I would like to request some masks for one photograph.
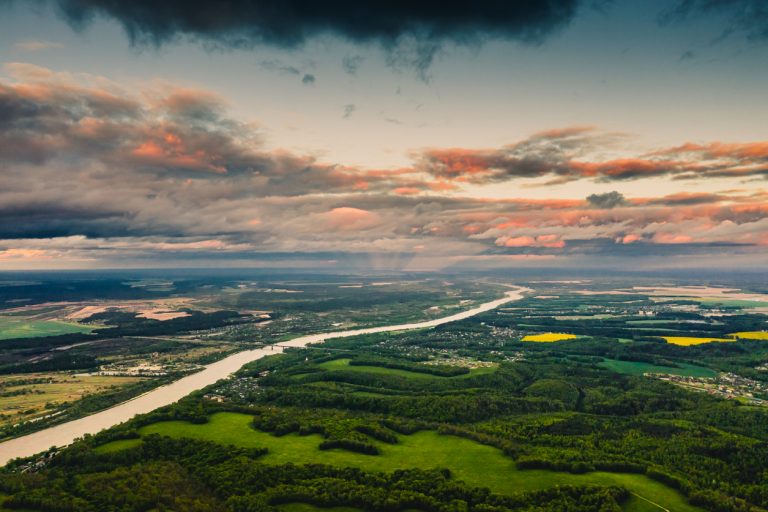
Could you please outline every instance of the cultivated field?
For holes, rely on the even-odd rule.
[[[753,340],[768,340],[768,332],[764,331],[746,331],[744,332],[738,332],[730,334],[737,338]]]
[[[0,427],[18,423],[46,415],[48,410],[62,404],[78,400],[85,395],[91,395],[137,382],[140,378],[80,375],[49,372],[0,376]]]
[[[84,325],[73,322],[69,322],[52,320],[33,320],[21,317],[0,316],[0,340],[18,338],[41,337],[75,333],[87,333],[93,330],[95,326]]]
[[[555,342],[576,339],[577,337],[576,335],[564,333],[542,333],[544,334],[531,335],[527,335],[522,338],[522,341],[527,342]]]
[[[672,336],[662,336],[669,343],[681,346],[690,346],[711,343],[734,342],[737,340],[730,338],[697,337]]]
[[[675,375],[697,377],[713,377],[717,376],[717,372],[708,368],[684,363],[678,363],[678,367],[663,366],[644,362],[613,360],[615,359],[606,359],[599,364],[608,369],[619,373],[631,375],[642,375],[646,373],[661,373]]]

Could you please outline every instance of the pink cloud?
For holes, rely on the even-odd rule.
[[[528,236],[506,237],[502,237],[496,240],[496,245],[513,248],[531,247],[548,248],[562,248],[565,246],[565,242],[557,235],[539,235],[537,236]]]
[[[43,249],[12,248],[0,250],[0,260],[49,260],[54,258],[55,256],[48,251]]]
[[[417,156],[416,168],[448,182],[481,184],[521,179],[551,177],[549,184],[558,184],[583,179],[603,181],[633,180],[663,176],[685,179],[708,177],[712,178],[734,176],[765,176],[765,164],[768,160],[768,141],[726,144],[718,142],[703,145],[689,144],[626,157],[605,159],[600,157],[605,144],[612,138],[587,127],[574,127],[541,132],[521,141],[503,147],[471,149],[464,148],[430,149]]]
[[[688,235],[674,233],[664,232],[659,232],[654,235],[653,240],[655,243],[664,244],[678,244],[689,243],[693,241],[692,237]]]
[[[620,240],[622,244],[631,244],[636,242],[642,239],[642,237],[638,235],[634,234],[630,234],[623,236]]]
[[[337,207],[324,214],[325,224],[326,229],[333,231],[361,231],[373,228],[381,223],[381,218],[376,214],[366,210],[352,207]]]
[[[420,193],[421,189],[414,187],[398,187],[393,190],[394,194],[401,195],[415,195]]]

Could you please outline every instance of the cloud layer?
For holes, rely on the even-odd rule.
[[[768,142],[691,144],[657,150],[646,154],[608,158],[596,156],[608,149],[615,149],[617,142],[626,142],[622,136],[601,133],[591,128],[575,127],[544,132],[502,148],[486,149],[437,149],[428,151],[421,155],[419,166],[427,173],[447,180],[474,183],[495,183],[520,178],[549,178],[551,183],[563,183],[584,179],[593,179],[600,182],[625,181],[647,178],[666,177],[681,180],[722,177],[720,178],[768,177]]]
[[[266,149],[261,142],[262,128],[230,117],[225,102],[211,92],[158,83],[130,91],[102,77],[59,73],[24,63],[6,66],[0,86],[0,268],[36,263],[47,266],[68,262],[87,266],[210,260],[265,261],[311,260],[318,265],[336,265],[355,254],[412,268],[431,268],[458,263],[536,265],[588,263],[592,257],[615,258],[630,267],[640,258],[746,257],[756,261],[768,245],[768,194],[762,186],[768,167],[768,142],[688,144],[617,157],[628,137],[584,127],[550,130],[498,149],[430,149],[414,152],[413,165],[398,169],[359,169],[305,155]],[[514,183],[622,183],[660,178],[708,181],[713,191],[645,197],[615,192],[586,194],[580,199],[489,199],[465,194],[467,186],[492,187]],[[734,180],[749,180],[739,189],[719,187]]]
[[[724,37],[736,33],[742,33],[749,39],[755,41],[763,41],[768,40],[768,4],[762,0],[679,0],[660,14],[659,18],[662,24],[668,24],[713,15],[724,16],[728,22],[719,36]]]
[[[389,44],[404,36],[461,42],[492,36],[538,42],[552,31],[570,21],[576,13],[578,0],[554,0],[539,2],[482,0],[470,3],[453,1],[386,1],[360,2],[349,0],[334,0],[321,2],[305,0],[230,0],[224,3],[207,0],[170,0],[160,4],[147,0],[55,0],[61,11],[73,24],[80,25],[95,15],[109,16],[121,22],[134,42],[149,41],[158,45],[180,35],[192,36],[230,46],[250,46],[262,44],[285,47],[294,47],[317,35],[334,35],[356,42],[381,42]]]

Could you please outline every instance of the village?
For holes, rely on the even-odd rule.
[[[644,373],[645,376],[665,381],[691,390],[703,392],[726,399],[735,399],[749,404],[768,407],[768,383],[746,378],[733,373],[722,373],[714,378],[685,376],[657,373]]]

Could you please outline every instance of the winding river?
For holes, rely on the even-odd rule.
[[[303,347],[309,344],[322,342],[329,339],[376,333],[428,328],[468,318],[496,308],[506,303],[521,299],[524,293],[532,290],[523,287],[509,286],[515,290],[506,292],[504,297],[452,315],[432,320],[414,323],[315,334],[303,336],[272,346],[239,352],[206,366],[202,371],[182,378],[170,384],[162,386],[132,399],[91,415],[0,443],[0,467],[15,458],[31,456],[54,446],[58,447],[70,444],[76,439],[87,434],[93,434],[128,420],[138,414],[143,414],[173,403],[194,391],[198,390],[229,376],[246,364],[266,356],[282,352],[285,347]]]

